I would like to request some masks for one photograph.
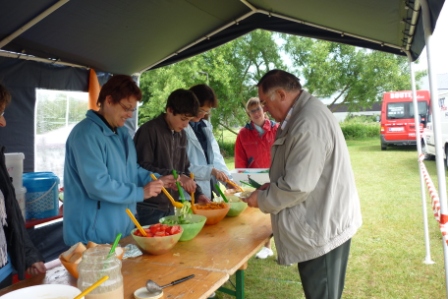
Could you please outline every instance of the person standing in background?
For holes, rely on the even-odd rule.
[[[13,184],[5,163],[5,147],[0,145],[0,244],[0,289],[8,286],[12,284],[13,271],[16,270],[20,280],[25,279],[25,272],[30,275],[42,274],[46,273],[46,268],[43,262],[43,258],[30,239],[25,227],[25,221],[17,201]],[[6,107],[11,101],[11,95],[7,89],[0,83],[0,127],[6,127],[6,120],[4,115]]]
[[[271,148],[275,138],[279,124],[268,119],[261,106],[259,98],[253,97],[248,100],[246,104],[246,112],[251,120],[239,131],[235,145],[235,168],[269,168],[271,163]],[[269,240],[261,250],[255,256],[260,259],[265,259],[270,256],[273,256],[273,252],[271,248],[271,241]]]
[[[260,100],[256,97],[250,98],[246,104],[246,111],[251,121],[244,126],[239,132],[235,144],[235,168],[269,168],[271,161],[271,148],[274,141],[277,130],[279,124],[268,119],[260,104]]]
[[[257,86],[261,104],[280,125],[272,150],[272,161],[269,174],[270,183],[266,183],[244,200],[251,207],[258,207],[262,212],[271,214],[271,221],[279,264],[288,265],[296,262],[306,299],[338,299],[342,296],[352,237],[356,234],[362,223],[360,203],[348,150],[343,133],[337,120],[331,112],[321,101],[302,89],[299,79],[290,73],[280,70],[272,70],[265,74],[260,80]]]
[[[213,128],[210,122],[204,119],[210,113],[211,109],[217,107],[218,101],[212,88],[205,84],[200,84],[189,88],[197,97],[199,101],[199,112],[197,116],[191,120],[185,130],[188,141],[187,151],[190,162],[189,170],[194,174],[196,182],[201,188],[203,193],[212,198],[212,191],[219,194],[215,188],[215,184],[220,181],[225,183],[232,179],[230,172],[227,167],[220,151],[219,146],[213,134]]]

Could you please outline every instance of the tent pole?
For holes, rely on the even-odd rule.
[[[440,115],[439,111],[438,94],[437,82],[436,75],[433,68],[431,59],[432,57],[432,35],[430,23],[430,14],[427,0],[420,0],[422,9],[423,26],[425,35],[425,40],[427,56],[428,74],[430,87],[433,124],[433,130],[435,142],[436,163],[438,182],[438,188],[440,203],[440,224],[443,225],[447,222],[447,203],[446,184],[444,159],[443,146],[441,136]],[[448,299],[448,249],[445,237],[444,235],[443,240],[445,273],[446,295]]]
[[[40,62],[51,64],[61,65],[73,67],[80,68],[88,69],[90,67],[65,62],[58,60],[54,60],[47,58],[42,58],[34,56],[18,53],[7,51],[0,50],[0,57],[5,57],[9,58],[26,60]]]
[[[25,24],[8,36],[2,40],[0,42],[0,49],[27,30],[42,20],[62,6],[66,4],[69,0],[59,0],[59,1],[34,18]]]
[[[418,160],[417,160],[420,178],[420,184],[422,205],[422,209],[424,229],[424,235],[426,254],[425,258],[423,262],[426,264],[434,264],[431,258],[430,247],[428,224],[427,208],[426,199],[426,188],[422,171],[420,165],[419,159],[422,155],[422,147],[421,143],[422,137],[420,131],[420,120],[418,111],[418,107],[417,94],[415,80],[414,65],[412,62],[412,58],[409,52],[408,53],[409,63],[411,76],[412,94],[414,114],[415,129],[416,135],[416,141],[418,157]]]

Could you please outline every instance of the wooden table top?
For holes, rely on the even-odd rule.
[[[227,217],[217,224],[205,227],[192,241],[180,242],[168,253],[157,256],[145,254],[138,257],[123,260],[122,272],[124,279],[124,298],[129,299],[133,298],[133,292],[144,285],[148,279],[154,280],[157,284],[162,285],[191,274],[195,274],[194,278],[177,285],[165,288],[163,298],[177,298],[190,299],[206,298],[227,281],[231,275],[244,266],[247,262],[264,244],[269,239],[272,232],[269,215],[263,214],[257,209],[249,208],[237,217]],[[66,284],[76,286],[76,280],[67,272],[62,265],[48,271],[46,275],[41,275],[22,281],[0,291],[0,295],[28,286],[51,283],[58,284]],[[120,245],[135,244],[131,235],[121,240]]]
[[[257,209],[248,208],[243,213],[236,217],[227,217],[217,224],[204,227],[198,235],[191,241],[177,243],[175,247],[169,252],[163,255],[156,256],[148,255],[139,256],[136,260],[153,264],[161,264],[166,265],[225,272],[232,275],[246,263],[264,244],[269,238],[272,232],[270,219],[269,215],[264,214]],[[136,244],[131,235],[119,242],[123,246],[130,243]]]

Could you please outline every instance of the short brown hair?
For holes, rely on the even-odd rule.
[[[130,75],[114,75],[102,86],[97,102],[97,106],[101,106],[104,102],[107,96],[110,95],[112,98],[113,103],[119,103],[123,98],[127,98],[131,96],[136,96],[137,101],[141,101],[142,97],[142,93],[140,89]]]
[[[0,83],[0,108],[4,109],[11,101],[11,95],[9,91],[7,90],[5,86]]]
[[[246,110],[246,112],[249,112],[249,108],[256,105],[261,105],[260,102],[259,98],[257,97],[253,97],[251,98],[247,101],[247,102],[245,106]]]
[[[275,69],[270,71],[263,76],[259,81],[257,85],[264,93],[268,93],[270,91],[275,88],[282,88],[287,91],[294,91],[301,90],[302,88],[300,81],[297,77],[292,74],[282,70]]]
[[[199,84],[190,88],[190,92],[191,90],[196,96],[199,101],[200,107],[207,105],[211,107],[212,108],[216,108],[218,105],[218,101],[216,97],[216,95],[213,89],[209,86],[205,84]]]
[[[190,117],[194,117],[198,114],[199,106],[199,102],[196,96],[192,91],[184,89],[177,89],[170,94],[167,100],[166,107],[165,109],[171,108],[173,111],[173,115],[181,114]]]

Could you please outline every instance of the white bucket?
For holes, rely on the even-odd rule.
[[[23,177],[22,179],[23,171],[23,161],[25,157],[23,153],[5,153],[5,163],[9,174],[12,178],[12,182],[16,190],[22,188],[23,184]]]
[[[19,188],[15,188],[16,199],[17,199],[19,206],[21,210],[24,221],[26,220],[26,199],[25,195],[27,190],[23,187]]]

